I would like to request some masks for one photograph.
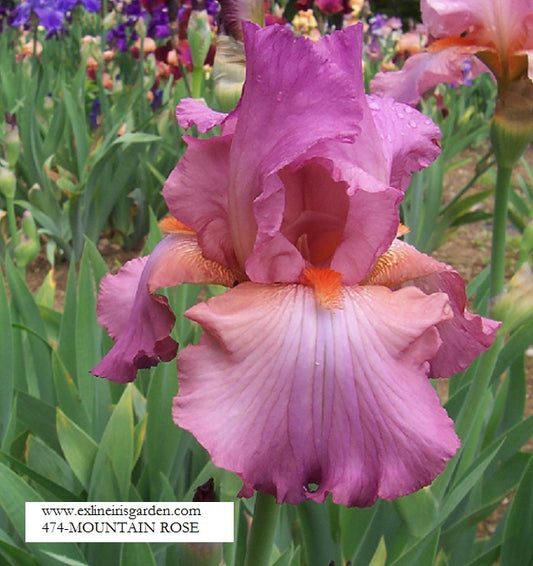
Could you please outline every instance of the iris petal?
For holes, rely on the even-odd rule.
[[[156,247],[150,257],[130,261],[115,275],[108,275],[102,280],[98,305],[98,317],[115,341],[114,346],[97,366],[91,371],[94,375],[120,382],[134,381],[138,369],[152,367],[162,361],[168,361],[175,357],[178,345],[169,335],[174,325],[175,317],[170,308],[166,297],[153,293],[158,289],[185,283],[213,283],[231,286],[235,279],[233,272],[203,257],[194,233],[169,235]]]
[[[442,346],[431,361],[430,377],[449,377],[467,368],[474,359],[491,345],[501,324],[499,322],[470,313],[466,309],[466,297],[464,281],[459,274],[450,266],[440,262],[420,252],[408,244],[400,240],[395,240],[392,246],[378,261],[364,284],[385,285],[392,288],[403,286],[414,286],[429,294],[442,291],[448,295],[453,313],[453,318],[440,323],[437,327],[443,340]]]
[[[429,363],[441,344],[435,325],[451,316],[446,295],[439,293],[429,296],[413,288],[392,291],[383,287],[345,287],[343,309],[321,309],[311,288],[301,285],[267,285],[244,283],[224,294],[190,309],[185,315],[202,325],[204,331],[198,346],[185,347],[178,361],[180,387],[174,406],[174,420],[190,431],[209,452],[215,465],[234,471],[243,479],[242,496],[251,496],[255,488],[275,495],[277,500],[296,504],[310,498],[321,503],[330,492],[336,503],[364,506],[373,504],[378,496],[389,499],[408,494],[430,483],[460,446],[451,423],[427,377]]]

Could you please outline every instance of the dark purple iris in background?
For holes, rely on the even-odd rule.
[[[101,6],[100,0],[24,0],[12,11],[11,25],[17,27],[24,26],[28,26],[33,13],[38,19],[40,25],[51,35],[60,32],[63,28],[64,21],[72,11],[79,4],[89,12],[96,12],[100,10]]]

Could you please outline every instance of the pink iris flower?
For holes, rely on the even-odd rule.
[[[416,104],[424,92],[442,82],[462,83],[465,76],[465,62],[470,60],[472,64],[471,77],[491,70],[501,88],[524,76],[533,79],[533,0],[456,0],[452,2],[443,0],[421,0],[422,19],[436,41],[430,44],[425,52],[414,55],[407,60],[401,71],[389,73],[378,73],[371,83],[371,92],[384,96],[391,96],[399,101],[410,104]]]
[[[359,24],[313,42],[277,25],[263,29],[244,23],[247,80],[237,109],[228,115],[214,112],[196,100],[183,100],[176,111],[180,125],[206,131],[219,124],[221,134],[207,139],[187,138],[188,148],[165,184],[164,194],[173,218],[162,226],[169,233],[149,257],[134,260],[103,280],[99,301],[99,318],[117,342],[92,373],[120,382],[133,381],[137,370],[174,357],[178,346],[169,336],[175,320],[165,298],[155,293],[157,289],[183,283],[214,283],[231,287],[227,292],[190,308],[185,315],[204,329],[199,344],[186,346],[178,355],[179,391],[172,410],[176,424],[190,431],[209,452],[214,464],[237,473],[244,483],[240,495],[250,497],[256,489],[273,494],[279,502],[323,501],[329,493],[337,504],[368,506],[380,496],[389,500],[412,492],[430,483],[459,448],[459,439],[428,378],[449,376],[461,370],[492,343],[499,323],[466,312],[465,285],[458,273],[399,240],[399,204],[413,172],[429,165],[439,155],[439,130],[429,118],[398,102],[364,95],[361,67],[362,28]]]

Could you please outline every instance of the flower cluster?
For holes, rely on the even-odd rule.
[[[49,36],[58,33],[64,29],[64,24],[78,3],[89,12],[98,12],[101,8],[101,0],[23,0],[13,11],[11,15],[11,25],[18,27],[26,27],[30,25],[33,14],[37,19],[39,24],[47,31]]]
[[[255,489],[273,494],[279,502],[323,501],[330,493],[335,503],[370,506],[378,496],[390,499],[405,495],[431,482],[457,450],[460,441],[428,378],[452,376],[491,345],[499,324],[466,311],[465,283],[454,269],[427,256],[400,240],[399,206],[413,172],[429,165],[439,155],[439,130],[432,121],[407,105],[364,94],[361,64],[363,41],[360,23],[313,42],[277,25],[262,28],[245,22],[246,78],[239,106],[229,114],[214,112],[195,99],[182,100],[176,114],[182,127],[196,126],[201,133],[220,125],[221,135],[205,139],[187,138],[188,149],[166,182],[163,193],[172,215],[161,226],[168,234],[149,256],[128,262],[118,274],[103,278],[97,313],[116,343],[92,373],[120,382],[133,381],[138,370],[176,357],[178,345],[170,335],[176,318],[158,289],[183,283],[215,283],[230,288],[223,294],[192,307],[184,314],[204,329],[200,341],[181,350],[178,357],[179,390],[172,410],[176,424],[190,431],[209,452],[214,464],[237,473],[244,483],[240,495],[249,497]]]

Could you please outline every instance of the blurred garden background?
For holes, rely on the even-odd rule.
[[[123,385],[96,378],[89,373],[113,343],[97,321],[97,295],[100,279],[132,258],[149,253],[162,238],[158,223],[168,212],[160,189],[186,148],[174,113],[183,97],[202,98],[212,109],[227,112],[238,102],[240,80],[216,66],[220,33],[231,28],[216,0],[113,0],[0,1],[0,14],[0,416],[0,563],[17,566],[96,565],[245,564],[247,530],[253,514],[253,499],[236,499],[241,483],[236,476],[214,467],[202,446],[172,422],[171,406],[177,387],[175,361],[141,372],[135,384]],[[465,279],[472,311],[504,320],[498,346],[476,360],[465,372],[435,386],[462,439],[463,448],[431,486],[394,502],[380,501],[371,508],[350,509],[330,503],[283,507],[269,564],[280,566],[372,565],[524,566],[533,562],[530,539],[533,528],[532,404],[533,394],[533,285],[530,265],[533,257],[533,151],[529,145],[513,167],[508,212],[504,291],[495,308],[490,296],[491,241],[497,168],[489,134],[496,101],[496,83],[488,72],[471,79],[466,65],[463,84],[441,84],[425,93],[418,107],[442,128],[441,155],[429,168],[414,174],[401,209],[403,223],[410,228],[405,240],[458,270]],[[213,545],[24,543],[24,501],[192,501],[196,490],[213,478],[213,500],[235,501],[235,544]],[[291,0],[287,3],[265,2],[264,25],[282,24],[312,39],[361,21],[364,26],[364,75],[367,88],[377,72],[397,70],[430,42],[417,1]],[[198,299],[221,293],[218,287],[186,285],[165,291],[178,318],[173,334],[182,346],[198,339],[199,327],[179,315]]]

